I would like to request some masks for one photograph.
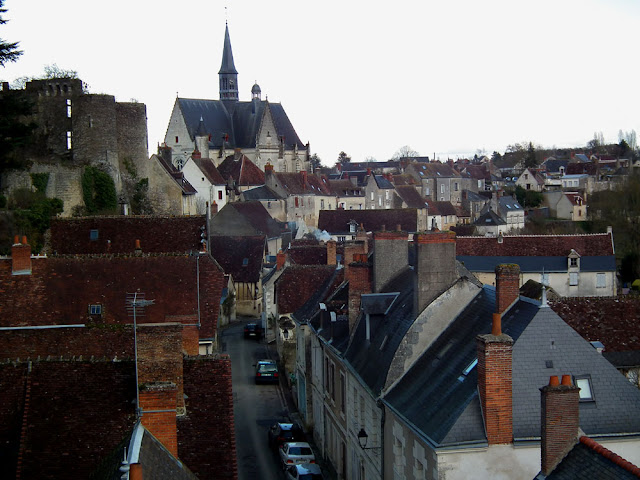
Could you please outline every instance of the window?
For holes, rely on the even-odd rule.
[[[320,208],[323,209],[325,208],[324,201],[324,199],[321,199],[320,204]]]
[[[297,197],[296,196],[294,200],[295,202],[295,207],[298,208],[299,206],[299,198]]]
[[[329,367],[329,391],[331,395],[331,397],[335,402],[335,366],[332,362]]]
[[[177,136],[175,136],[175,142],[176,144],[179,143],[179,137]]]
[[[71,150],[72,146],[72,133],[71,131],[67,131],[66,133],[67,139],[67,150]]]
[[[355,233],[356,231],[356,224],[354,223],[350,223],[349,225],[349,229],[350,233]]]
[[[591,380],[589,375],[583,375],[579,376],[575,376],[574,378],[576,386],[580,388],[579,396],[580,402],[594,401],[595,400],[592,387]]]
[[[99,230],[95,229],[91,229],[93,230],[90,230],[90,240],[93,241],[97,241],[99,237]]]
[[[428,196],[430,195],[430,188],[428,187],[426,187],[425,191],[425,195]]]
[[[242,264],[244,267],[248,266],[248,258],[243,258],[243,260]]]
[[[458,191],[459,189],[459,185],[456,181],[454,184],[454,191]]]
[[[66,101],[67,109],[67,118],[71,118],[71,99],[67,99]]]
[[[570,261],[570,266],[572,267],[576,267],[578,266],[577,259],[578,258],[571,258]]]
[[[223,193],[220,189],[220,191],[218,191],[218,199],[221,200],[223,199]]]
[[[443,184],[441,184],[441,194],[444,194],[445,192],[445,185]]]
[[[576,272],[571,272],[570,275],[570,286],[577,286],[578,284],[578,273]]]
[[[605,288],[606,286],[606,274],[604,273],[597,273],[596,276],[596,288]]]
[[[373,190],[370,195],[371,197],[372,202],[375,198]]]
[[[102,305],[98,304],[94,304],[96,305],[90,305],[89,307],[89,311],[90,315],[101,315],[102,313]]]

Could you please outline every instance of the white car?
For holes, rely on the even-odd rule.
[[[278,450],[282,464],[285,469],[290,466],[306,463],[315,463],[315,457],[309,443],[305,442],[284,442]]]
[[[323,480],[322,472],[320,468],[317,464],[307,463],[303,463],[305,464],[293,465],[286,468],[285,475],[286,480]]]

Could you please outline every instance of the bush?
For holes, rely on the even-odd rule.
[[[111,177],[105,172],[95,167],[89,166],[85,168],[82,179],[83,197],[88,215],[105,214],[116,214],[118,205],[115,185]]]

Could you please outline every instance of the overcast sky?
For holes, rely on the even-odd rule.
[[[260,85],[263,97],[283,105],[301,140],[328,165],[333,165],[342,150],[359,162],[371,157],[383,162],[406,144],[422,155],[441,157],[484,150],[504,152],[507,145],[528,140],[545,147],[583,146],[599,131],[607,141],[618,141],[618,130],[640,132],[640,100],[638,74],[640,7],[639,0],[538,0],[533,2],[492,0],[397,0],[389,2],[271,0],[208,1],[204,0],[113,0],[106,2],[82,0],[5,0],[5,25],[0,26],[0,39],[19,42],[24,54],[16,63],[0,68],[0,79],[11,82],[18,77],[43,75],[46,64],[77,72],[93,93],[111,93],[119,101],[137,100],[147,105],[150,155],[163,139],[176,96],[187,98],[219,99],[218,82],[226,19],[228,20],[241,100],[249,100],[254,80]]]

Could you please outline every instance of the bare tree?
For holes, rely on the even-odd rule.
[[[402,158],[406,158],[417,157],[420,155],[418,151],[413,150],[410,146],[406,145],[400,148],[400,149],[396,151],[392,158],[394,160],[398,160]]]

